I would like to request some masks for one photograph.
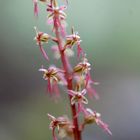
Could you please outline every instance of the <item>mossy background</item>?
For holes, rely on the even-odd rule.
[[[92,65],[92,75],[95,80],[100,82],[100,85],[95,87],[101,97],[99,101],[94,100],[90,102],[90,106],[100,112],[102,115],[103,120],[109,124],[113,134],[112,138],[109,136],[96,126],[88,126],[83,135],[85,140],[136,140],[140,140],[140,108],[139,110],[140,102],[139,103],[140,95],[140,7],[140,0],[87,0],[83,1],[79,0],[69,0],[69,6],[67,11],[68,19],[67,17],[68,26],[67,30],[70,31],[71,26],[74,26],[81,36],[82,40],[83,40],[82,45],[87,54],[88,58]],[[46,21],[45,5],[40,4],[40,11],[38,20],[35,19],[33,15],[33,7],[32,0],[2,0],[0,2],[1,11],[0,14],[0,62],[1,66],[0,71],[0,140],[47,140],[51,139],[51,132],[48,127],[49,121],[46,115],[48,112],[56,116],[67,113],[70,114],[67,108],[68,101],[65,95],[58,103],[53,103],[47,95],[46,97],[46,84],[38,70],[43,63],[46,67],[50,64],[44,61],[35,42],[33,39],[35,35],[33,26],[37,25],[40,30],[51,33],[50,27],[45,25]],[[46,46],[49,56],[52,56],[50,49],[51,43]]]

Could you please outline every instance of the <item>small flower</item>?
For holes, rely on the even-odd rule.
[[[50,38],[50,36],[48,34],[41,32],[38,31],[37,27],[34,27],[35,31],[36,31],[36,35],[35,40],[36,40],[38,45],[41,43],[48,43],[48,41]]]
[[[64,116],[56,118],[53,116],[49,114],[48,115],[48,116],[51,121],[49,126],[52,131],[53,136],[54,140],[58,140],[57,139],[55,135],[55,129],[57,128],[58,129],[58,133],[60,137],[64,137],[69,134],[71,133],[72,135],[73,131],[73,125],[72,124],[66,116]],[[62,133],[63,130],[63,135]]]
[[[67,7],[66,6],[62,6],[58,7],[56,1],[54,0],[54,2],[52,4],[48,5],[47,11],[50,12],[50,13],[48,17],[49,18],[54,18],[55,16],[59,16],[59,18],[64,19],[66,18],[66,14],[63,12]]]
[[[52,1],[48,6],[47,10],[50,14],[48,16],[48,23],[52,23],[52,21],[54,25],[53,29],[53,31],[56,26],[55,25],[59,26],[60,27],[62,36],[65,36],[65,32],[64,25],[63,26],[62,21],[64,21],[66,17],[66,13],[65,15],[64,11],[67,7],[64,5],[59,7],[56,1],[57,0],[52,0]]]
[[[78,112],[75,117],[79,114],[78,113],[83,111],[84,109],[83,103],[84,104],[88,104],[88,100],[87,99],[84,95],[86,94],[86,90],[84,88],[81,92],[79,91],[68,90],[69,95],[73,96],[71,98],[71,105],[73,105],[77,103],[78,105]]]
[[[108,125],[101,120],[101,114],[95,111],[90,110],[92,109],[86,108],[86,109],[84,113],[84,121],[83,128],[85,124],[88,124],[95,123],[99,126],[109,134],[112,135],[111,131],[109,130]]]
[[[71,99],[71,104],[73,105],[78,102],[79,103],[89,104],[88,103],[88,101],[84,95],[86,94],[86,90],[85,89],[80,92],[71,90],[68,90],[69,94],[73,97]]]
[[[47,69],[41,68],[38,70],[44,72],[43,77],[44,79],[48,81],[48,90],[51,94],[53,91],[57,94],[59,94],[58,85],[59,84],[63,85],[67,85],[67,83],[64,77],[64,71],[60,69],[55,67],[56,66],[51,66]]]
[[[83,40],[80,40],[80,35],[79,37],[78,32],[74,32],[74,28],[72,26],[72,34],[71,35],[67,35],[66,38],[66,43],[64,47],[65,50],[67,47],[71,48],[75,45],[77,45],[77,56],[80,57],[80,55],[83,51],[81,47],[80,46],[80,42]]]
[[[60,127],[62,127],[67,124],[68,124],[68,122],[67,118],[63,117],[60,117],[56,118],[53,116],[49,114],[48,115],[49,119],[51,120],[50,125],[49,124],[50,129],[55,129],[56,127],[59,131]]]
[[[75,66],[73,70],[75,74],[79,74],[82,75],[87,74],[90,70],[91,68],[90,67],[91,65],[88,61],[86,57],[84,57],[82,62],[81,62]]]
[[[34,28],[36,32],[36,36],[35,39],[37,43],[37,45],[39,45],[40,50],[42,54],[46,60],[50,60],[49,59],[46,52],[45,51],[42,45],[44,43],[48,43],[48,41],[50,38],[51,37],[47,34],[42,32],[39,32],[37,28],[35,26]]]

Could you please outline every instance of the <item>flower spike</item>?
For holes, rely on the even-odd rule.
[[[39,31],[36,26],[34,27],[36,35],[35,36],[36,43],[38,46],[43,56],[48,62],[49,58],[47,54],[46,50],[43,45],[46,44],[51,41],[51,42],[55,43],[50,47],[53,52],[53,55],[55,59],[54,63],[59,64],[55,61],[59,60],[61,64],[60,68],[56,67],[55,65],[51,65],[47,68],[42,67],[38,70],[43,73],[43,78],[47,84],[47,90],[51,97],[56,101],[60,96],[59,86],[63,86],[66,90],[66,92],[69,98],[71,111],[72,117],[71,115],[72,121],[66,116],[55,117],[50,114],[47,114],[49,119],[50,119],[50,123],[49,128],[51,129],[52,133],[53,140],[64,139],[69,139],[68,138],[75,140],[82,140],[82,132],[87,124],[93,123],[99,126],[105,131],[111,135],[113,135],[109,129],[108,125],[101,120],[101,116],[98,112],[94,111],[89,108],[86,108],[88,101],[86,94],[88,94],[90,98],[93,97],[98,98],[98,95],[92,86],[98,84],[97,82],[93,81],[90,74],[91,66],[87,58],[85,53],[81,47],[81,40],[80,36],[77,31],[74,31],[74,27],[71,28],[71,33],[67,35],[66,28],[66,19],[67,15],[64,13],[67,8],[68,4],[68,0],[62,0],[64,3],[64,5],[59,5],[59,0],[32,0],[34,5],[34,13],[35,17],[38,17],[39,11],[38,7],[39,2],[46,4],[46,10],[48,14],[47,20],[49,25],[50,24],[53,26],[52,29],[54,36],[48,35],[47,33]],[[71,58],[74,54],[76,48],[77,59],[78,63],[74,67],[70,64]],[[80,116],[84,119],[79,119]],[[82,60],[79,62],[79,58]],[[81,114],[81,116],[78,115]]]

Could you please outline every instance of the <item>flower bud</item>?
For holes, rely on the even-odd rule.
[[[50,38],[48,34],[44,33],[40,36],[40,41],[42,42],[46,42],[47,43],[49,39]]]

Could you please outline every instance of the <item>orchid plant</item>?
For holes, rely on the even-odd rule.
[[[42,55],[46,61],[49,61],[49,57],[45,49],[46,44],[50,41],[55,42],[51,49],[53,52],[55,59],[60,59],[62,66],[59,68],[53,65],[49,65],[51,66],[47,68],[42,67],[38,70],[43,73],[43,79],[46,80],[48,92],[53,98],[60,97],[59,86],[57,85],[61,85],[67,94],[70,101],[70,106],[72,114],[72,121],[66,115],[62,115],[58,117],[54,117],[54,116],[48,113],[48,117],[51,121],[49,126],[52,131],[53,140],[61,139],[69,137],[70,139],[77,140],[82,140],[82,133],[86,125],[91,124],[96,124],[112,136],[111,130],[110,132],[108,125],[101,120],[101,115],[96,111],[86,107],[88,103],[88,98],[86,94],[88,94],[90,98],[94,97],[98,100],[98,95],[93,87],[94,85],[99,84],[92,79],[90,73],[91,68],[91,64],[89,63],[83,48],[81,48],[81,41],[80,37],[78,33],[74,31],[74,27],[71,28],[71,35],[67,34],[65,24],[67,15],[64,11],[66,10],[68,5],[68,1],[64,0],[64,5],[60,6],[59,5],[57,0],[33,0],[34,8],[34,16],[38,16],[39,11],[38,7],[38,3],[44,3],[46,6],[46,10],[48,14],[48,18],[47,19],[49,24],[53,25],[52,31],[55,35],[53,36],[43,32],[39,31],[37,27],[34,27],[36,34],[35,39],[38,46]],[[77,60],[80,62],[75,66],[70,65],[70,57],[74,55],[74,47],[78,48],[77,49]],[[79,121],[79,117],[83,116],[83,121]],[[79,114],[80,113],[83,115],[79,116]],[[57,129],[59,131],[54,131]]]

